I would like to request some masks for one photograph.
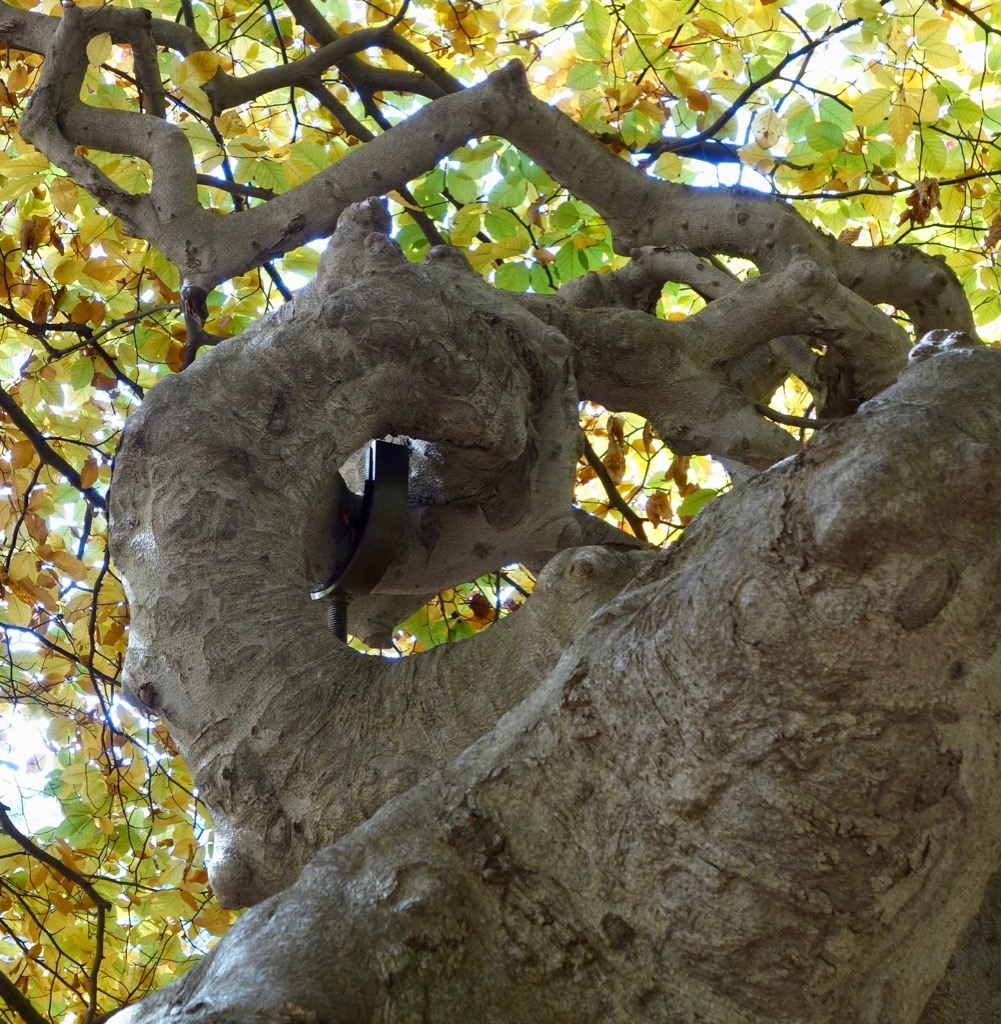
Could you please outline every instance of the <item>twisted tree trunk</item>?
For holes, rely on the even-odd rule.
[[[133,618],[127,690],[166,718],[210,806],[221,840],[212,881],[229,904],[259,902],[210,956],[174,987],[121,1014],[119,1021],[517,1021],[910,1022],[917,1021],[999,861],[998,715],[1000,356],[959,335],[922,345],[895,385],[803,449],[709,508],[666,555],[579,546],[582,532],[570,506],[574,382],[565,337],[438,251],[421,267],[400,262],[369,204],[346,221],[330,260],[355,251],[356,281],[325,295],[316,284],[295,306],[159,386],[127,426],[111,507],[116,559],[128,580]],[[398,662],[361,657],[325,632],[305,586],[331,543],[328,501],[337,468],[370,436],[434,440],[438,469],[410,519],[408,550],[372,607],[383,614],[458,576],[472,577],[517,553],[554,557],[526,609],[471,641]]]

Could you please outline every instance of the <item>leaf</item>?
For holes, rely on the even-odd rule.
[[[943,18],[930,18],[920,25],[917,32],[917,45],[922,50],[926,63],[932,68],[953,68],[962,63],[959,53],[947,40],[951,24]]]
[[[99,467],[97,462],[93,456],[89,456],[80,472],[80,478],[81,486],[86,488],[91,487],[98,481],[99,475]]]
[[[81,581],[87,579],[88,568],[79,558],[67,551],[54,551],[48,560],[67,576],[75,580]]]
[[[669,494],[663,490],[659,490],[647,497],[645,504],[645,513],[650,522],[655,526],[670,522],[673,512]]]
[[[175,76],[175,83],[183,89],[200,86],[209,81],[216,73],[219,68],[219,58],[217,54],[208,50],[200,50],[192,53],[179,62]]]
[[[70,370],[70,383],[74,390],[79,391],[90,385],[93,379],[95,370],[93,360],[87,357],[83,357],[74,361]]]
[[[932,210],[941,206],[938,180],[931,178],[925,178],[920,181],[907,197],[906,201],[909,208],[900,218],[902,224],[908,221],[916,225],[924,224],[930,215]]]
[[[576,62],[570,69],[567,75],[566,83],[569,88],[579,91],[593,88],[597,85],[600,75],[600,69],[597,64],[588,62]]]
[[[892,107],[888,121],[888,130],[891,137],[897,146],[903,146],[910,134],[914,123],[913,111],[906,105],[898,103]]]
[[[948,153],[943,139],[939,133],[932,131],[922,131],[920,152],[921,156],[921,166],[923,171],[937,173],[942,172],[947,167]]]
[[[48,186],[49,195],[54,207],[61,212],[67,214],[72,214],[78,205],[80,192],[79,187],[72,179],[64,176],[56,176],[50,182]]]
[[[274,161],[270,160],[257,160],[255,164],[254,180],[259,187],[270,190],[278,194],[287,190],[289,186],[283,167]]]
[[[860,127],[871,127],[880,123],[888,116],[893,99],[893,94],[890,89],[874,89],[860,96],[854,105],[852,115],[854,124]]]
[[[983,110],[967,96],[962,96],[949,105],[949,116],[953,117],[962,125],[976,125],[982,120]]]
[[[684,498],[677,510],[679,517],[690,517],[694,516],[720,493],[718,489],[712,488],[699,488]]]
[[[754,118],[751,125],[753,135],[758,146],[766,150],[776,145],[783,137],[785,130],[785,125],[773,108],[768,107],[758,113]]]
[[[611,17],[601,0],[588,0],[582,19],[583,25],[587,35],[599,42],[603,42],[611,26]]]
[[[497,287],[521,293],[528,290],[530,283],[530,275],[528,266],[522,261],[508,261],[498,267],[494,274],[494,282]]]
[[[841,149],[844,145],[845,139],[844,132],[836,125],[830,122],[816,122],[807,126],[805,133],[806,140],[812,149],[819,154]]]
[[[89,64],[99,66],[109,60],[113,51],[112,36],[108,33],[101,33],[92,37],[87,44],[86,51]]]
[[[9,446],[9,456],[11,468],[16,470],[30,465],[34,462],[36,455],[32,442],[26,439],[15,442]]]

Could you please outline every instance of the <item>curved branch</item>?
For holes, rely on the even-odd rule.
[[[342,66],[346,59],[371,47],[397,48],[390,43],[395,34],[389,26],[384,25],[357,31],[333,40],[307,56],[295,61],[259,71],[238,78],[227,75],[218,75],[205,87],[216,113],[248,102],[267,93],[294,85],[305,87],[332,66]],[[417,77],[411,75],[405,83],[401,80],[397,86],[399,91],[416,92]],[[433,96],[441,95],[440,90],[434,89]]]
[[[973,317],[960,284],[945,264],[908,247],[854,248],[821,233],[782,200],[741,189],[708,189],[657,181],[615,156],[562,113],[531,96],[522,65],[514,63],[473,88],[441,97],[299,186],[255,208],[219,218],[197,206],[197,182],[186,138],[157,118],[85,107],[57,77],[58,62],[69,60],[76,84],[86,67],[82,49],[88,36],[128,11],[71,9],[51,38],[63,42],[58,58],[50,50],[41,85],[21,126],[27,139],[35,139],[45,152],[179,266],[187,283],[206,289],[332,231],[339,215],[350,203],[402,187],[474,137],[494,133],[512,142],[601,215],[610,227],[617,252],[629,253],[639,245],[683,249],[697,255],[728,254],[752,260],[764,274],[784,269],[798,253],[833,271],[838,281],[872,303],[891,303],[908,312],[918,335],[939,327],[974,332]],[[103,149],[125,149],[148,160],[155,171],[151,198],[125,194],[75,151],[79,141]],[[309,0],[296,0],[297,13],[309,14]],[[131,138],[126,145],[119,138],[125,125]],[[330,46],[341,46],[334,33]]]

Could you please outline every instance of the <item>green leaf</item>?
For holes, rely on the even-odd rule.
[[[576,91],[580,91],[592,88],[598,83],[600,75],[600,69],[597,64],[588,62],[578,62],[571,66],[568,72],[566,82],[568,87]]]
[[[642,111],[634,109],[627,112],[623,118],[620,127],[621,136],[626,145],[635,149],[641,149],[660,136],[660,125],[648,114]]]
[[[949,109],[949,115],[962,125],[974,125],[979,123],[983,116],[983,110],[968,97],[964,96],[951,103]]]
[[[828,122],[838,127],[844,132],[850,131],[852,124],[852,109],[845,104],[830,97],[824,97],[819,104],[819,114],[821,122]]]
[[[719,489],[709,488],[700,488],[687,496],[680,504],[677,509],[677,513],[681,516],[694,516],[720,493]]]
[[[410,223],[402,226],[397,232],[395,237],[405,256],[412,262],[420,260],[426,253],[430,246],[423,232],[416,224]]]
[[[856,102],[852,112],[852,117],[854,124],[860,127],[871,127],[877,125],[886,118],[889,113],[893,98],[891,90],[885,88],[872,90],[860,96]]]
[[[490,201],[497,205],[507,207],[516,207],[525,201],[527,194],[527,184],[523,177],[519,175],[512,181],[502,181],[492,188],[489,194]]]
[[[82,390],[90,385],[93,379],[95,369],[93,360],[87,357],[76,359],[72,365],[70,371],[70,381],[72,388],[76,391]]]
[[[870,165],[878,165],[884,170],[895,167],[897,160],[897,149],[891,144],[881,140],[869,140],[865,147],[865,152]]]
[[[256,161],[253,181],[260,187],[271,190],[276,193],[286,192],[289,186],[281,165],[271,160],[263,159]]]
[[[946,167],[948,156],[944,140],[940,134],[929,130],[923,130],[921,134],[921,149],[920,156],[922,173],[927,174],[934,174],[940,172]]]
[[[602,60],[607,56],[605,47],[603,42],[597,40],[585,32],[579,32],[574,34],[574,43],[576,52],[578,56],[585,60]]]
[[[553,212],[553,221],[556,226],[562,229],[567,230],[572,228],[579,224],[582,219],[582,214],[580,208],[576,202],[572,200],[568,200],[557,206]]]
[[[284,165],[286,178],[290,184],[297,185],[309,179],[332,163],[334,158],[317,142],[310,140],[293,143],[289,156]]]
[[[581,0],[562,0],[562,2],[558,3],[549,14],[546,19],[547,23],[552,26],[564,26],[576,17],[581,7]]]
[[[507,261],[494,271],[494,283],[497,287],[512,291],[521,292],[528,291],[530,284],[530,274],[529,269],[522,261]]]
[[[564,283],[581,275],[587,268],[586,262],[581,256],[581,251],[571,240],[567,240],[559,249],[555,260],[550,266],[560,283]]]
[[[806,141],[815,152],[824,153],[840,149],[844,146],[845,136],[841,128],[829,122],[816,122],[807,126],[805,132]]]
[[[450,172],[447,176],[447,188],[455,199],[464,205],[477,202],[481,195],[481,182],[477,179],[473,179],[461,172]]]
[[[500,240],[513,237],[524,233],[524,228],[514,215],[509,210],[491,210],[483,217],[483,223],[487,231],[493,239]]]
[[[604,42],[611,25],[611,16],[600,0],[589,0],[583,15],[583,23],[586,33],[599,42]]]
[[[452,245],[469,245],[480,230],[483,221],[482,204],[476,203],[471,203],[464,206],[455,213],[449,231],[450,240]]]
[[[145,263],[167,287],[175,291],[180,287],[180,275],[176,266],[165,258],[158,250],[151,248],[146,257]]]

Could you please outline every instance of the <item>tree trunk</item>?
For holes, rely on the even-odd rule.
[[[464,270],[443,250],[423,267],[401,266],[380,234],[363,243],[382,271],[327,298],[315,293],[157,386],[128,426],[116,469],[111,515],[115,557],[127,579],[133,618],[126,692],[166,718],[210,807],[219,836],[212,881],[229,904],[260,902],[186,978],[116,1017],[116,1024],[181,1022],[657,1022],[907,1024],[918,1020],[1000,861],[999,633],[1001,541],[1001,355],[984,348],[926,346],[894,386],[790,457],[707,508],[666,554],[579,546],[582,527],[570,508],[573,380],[559,333]],[[383,587],[397,612],[434,588],[518,557],[554,557],[526,608],[470,641],[396,662],[358,655],[326,632],[306,586],[337,540],[329,506],[337,471],[366,440],[388,434],[436,443],[436,470],[421,503],[410,509],[407,550]],[[945,980],[925,1024],[965,1019]],[[969,928],[993,933],[991,903]],[[975,977],[973,960],[960,949],[952,966]]]

